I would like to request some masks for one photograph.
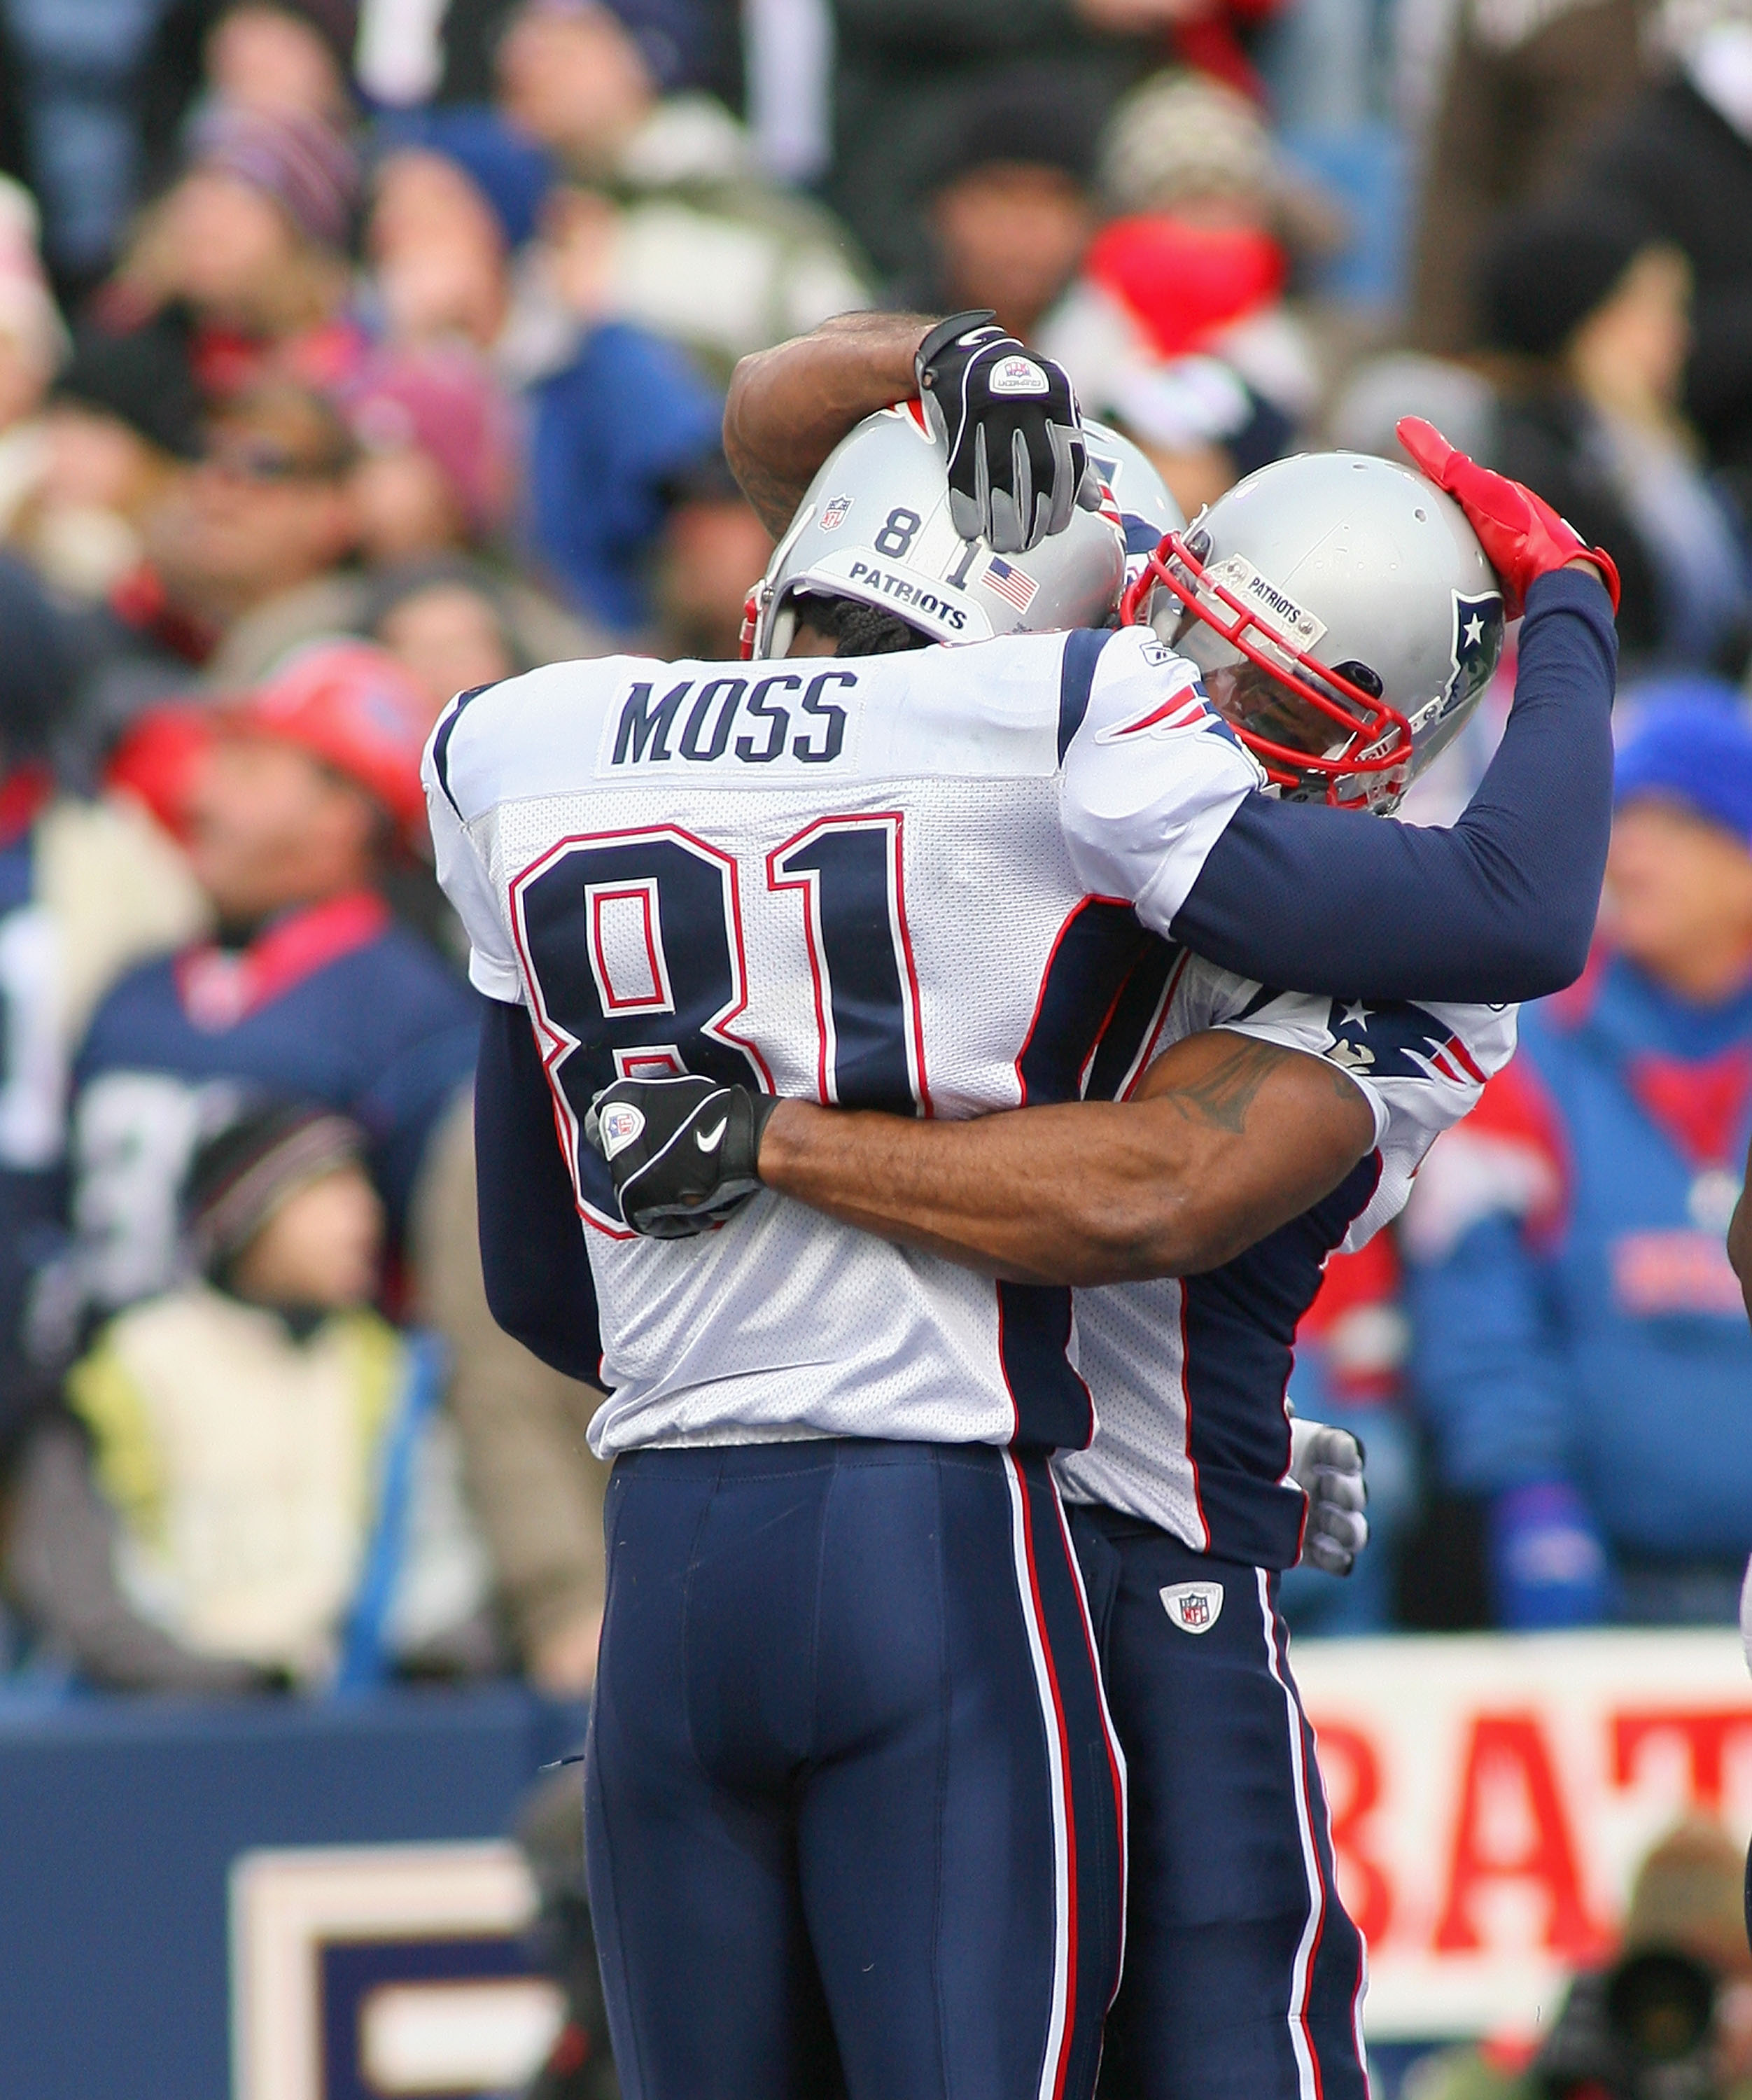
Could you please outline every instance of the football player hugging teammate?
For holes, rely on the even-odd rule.
[[[585,1769],[588,1877],[620,2081],[636,2100],[727,2100],[843,2090],[859,2100],[1087,2100],[1089,2094],[1362,2096],[1362,1948],[1335,1887],[1324,1798],[1277,1607],[1279,1573],[1304,1554],[1342,1570],[1367,1537],[1355,1441],[1288,1418],[1282,1397],[1294,1330],[1332,1250],[1359,1245],[1397,1211],[1422,1154],[1511,1051],[1516,1001],[1569,982],[1587,951],[1609,825],[1612,567],[1533,496],[1407,425],[1408,466],[1344,454],[1281,461],[1185,525],[1139,453],[1080,416],[1066,376],[977,315],[851,317],[744,364],[726,413],[730,458],[779,541],[736,664],[607,660],[549,667],[452,703],[426,760],[439,863],[488,1002],[477,1094],[483,1261],[496,1317],[549,1361],[605,1386],[590,1440],[608,1458],[609,1604]],[[1498,757],[1459,823],[1444,832],[1375,822],[1466,719],[1522,614],[1516,699]]]

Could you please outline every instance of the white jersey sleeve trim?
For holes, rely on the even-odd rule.
[[[1147,628],[1120,630],[1105,646],[1097,663],[1086,714],[1066,751],[1061,786],[1061,816],[1066,845],[1079,878],[1092,893],[1132,901],[1145,925],[1166,936],[1213,846],[1245,796],[1265,783],[1262,770],[1207,704],[1195,666],[1167,650]]]
[[[509,933],[488,870],[442,779],[435,757],[439,740],[458,704],[452,701],[423,755],[422,769],[438,878],[445,894],[461,920],[470,942],[469,977],[478,991],[503,1004],[521,1004],[523,999],[523,982]]]

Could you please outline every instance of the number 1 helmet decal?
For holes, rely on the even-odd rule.
[[[847,598],[887,610],[932,641],[964,644],[1006,634],[1105,624],[1112,615],[1124,581],[1125,538],[1116,508],[1075,513],[1070,525],[1030,552],[1000,558],[982,540],[962,540],[951,521],[943,451],[912,401],[865,419],[837,448],[817,476],[750,601],[744,647],[754,658],[783,656],[795,632],[800,597]]]

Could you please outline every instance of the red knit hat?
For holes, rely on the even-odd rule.
[[[420,770],[424,746],[433,725],[433,708],[425,691],[395,656],[368,642],[343,641],[315,643],[300,651],[254,694],[220,712],[218,721],[232,731],[293,743],[314,756],[373,796],[410,842],[423,837],[426,815]]]

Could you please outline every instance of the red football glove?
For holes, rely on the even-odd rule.
[[[1534,580],[1581,556],[1600,568],[1616,615],[1621,587],[1616,565],[1603,549],[1589,546],[1557,512],[1526,487],[1481,465],[1452,446],[1428,421],[1409,416],[1398,421],[1395,430],[1402,446],[1423,474],[1459,502],[1503,587],[1505,615],[1511,620],[1523,614],[1526,590]]]

